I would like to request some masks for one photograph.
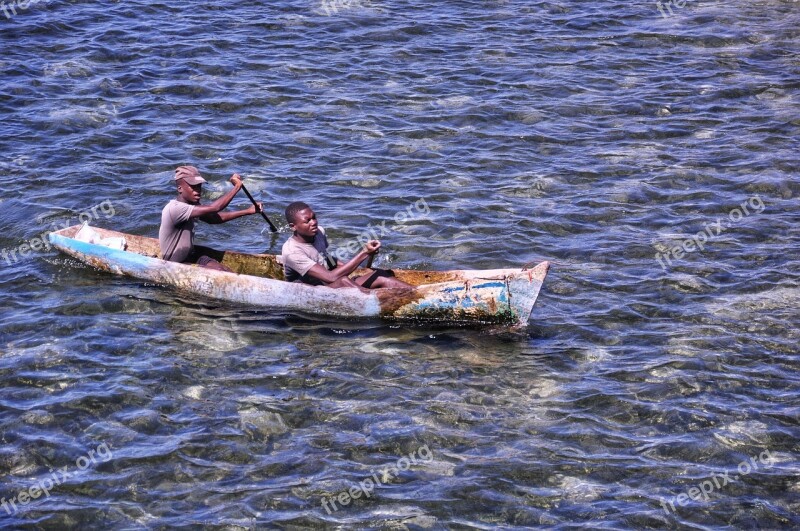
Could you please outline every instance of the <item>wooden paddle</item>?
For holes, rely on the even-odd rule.
[[[326,253],[325,252],[324,258],[328,266],[328,270],[332,270],[336,268],[337,266],[337,262],[333,259]]]
[[[248,198],[253,204],[256,208],[258,210],[258,206],[256,201],[246,188],[243,182],[241,188]],[[258,211],[269,225],[272,232],[277,232],[278,230],[262,210]]]

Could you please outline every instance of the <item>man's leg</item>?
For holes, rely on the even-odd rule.
[[[356,288],[360,290],[365,293],[369,292],[368,290],[363,288],[348,277],[343,277],[325,286],[336,289],[337,288]]]
[[[371,273],[356,278],[355,283],[368,289],[387,288],[398,288],[413,289],[413,286],[397,279],[391,270],[376,269]]]
[[[326,285],[327,287],[334,288],[347,288],[354,287],[358,288],[361,287],[347,277],[343,277],[331,283]]]
[[[216,260],[207,256],[203,255],[198,258],[197,262],[196,262],[198,266],[218,271],[233,272],[233,271]]]

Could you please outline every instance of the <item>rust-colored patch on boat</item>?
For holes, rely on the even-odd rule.
[[[374,292],[379,300],[381,311],[381,315],[387,316],[392,315],[400,308],[424,298],[424,294],[415,289],[413,290],[389,288],[374,289]]]
[[[110,266],[104,261],[98,258],[83,254],[76,253],[76,258],[77,258],[91,266],[97,269],[109,272],[114,272]]]
[[[393,269],[392,271],[397,279],[413,286],[420,286],[426,284],[430,284],[454,281],[460,280],[461,276],[457,273],[448,271],[421,271],[413,270]],[[372,273],[375,269],[359,268],[350,276],[359,276]]]

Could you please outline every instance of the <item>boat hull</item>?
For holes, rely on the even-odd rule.
[[[352,318],[377,317],[394,320],[431,321],[457,324],[478,323],[523,326],[527,323],[549,267],[546,261],[529,270],[507,269],[472,271],[429,271],[395,270],[396,277],[416,287],[412,290],[378,289],[366,293],[356,288],[333,289],[283,281],[280,265],[274,255],[257,255],[217,251],[203,247],[203,252],[219,260],[236,272],[230,273],[159,259],[158,240],[102,229],[92,228],[104,237],[125,237],[128,241],[128,250],[119,250],[77,240],[73,237],[80,227],[76,226],[50,233],[49,240],[55,248],[95,268],[116,274],[147,280],[214,299],[285,311]],[[355,274],[367,272],[359,269]]]

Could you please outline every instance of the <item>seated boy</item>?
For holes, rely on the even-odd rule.
[[[236,173],[230,179],[233,189],[208,205],[200,205],[202,186],[206,181],[194,166],[181,166],[176,169],[174,179],[177,187],[178,197],[167,204],[162,211],[162,218],[159,233],[159,243],[163,260],[186,263],[196,263],[200,266],[223,271],[231,270],[210,257],[196,255],[193,242],[194,236],[195,218],[210,224],[220,224],[247,215],[254,214],[261,211],[262,205],[258,202],[258,208],[254,205],[247,209],[233,212],[222,212],[242,187],[241,177]]]
[[[325,267],[327,256],[326,251],[328,243],[324,230],[318,224],[315,213],[305,202],[293,202],[285,210],[286,219],[294,233],[285,243],[282,248],[285,279],[290,282],[298,281],[312,285],[322,285],[333,288],[351,287],[372,289],[377,288],[398,288],[413,289],[413,286],[394,278],[394,274],[387,270],[376,270],[371,273],[352,279],[348,277],[360,264],[363,260],[377,253],[380,247],[380,242],[376,240],[369,241],[362,251],[345,264],[333,266],[329,269]]]

